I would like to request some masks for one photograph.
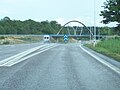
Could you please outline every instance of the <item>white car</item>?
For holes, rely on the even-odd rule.
[[[43,38],[44,43],[50,42],[50,36],[48,35],[44,35]]]

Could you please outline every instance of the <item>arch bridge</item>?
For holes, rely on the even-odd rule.
[[[81,22],[76,20],[72,20],[68,22],[63,25],[62,28],[59,30],[59,32],[56,34],[56,36],[64,36],[65,35],[65,33],[62,33],[63,30],[64,30],[64,28],[66,28],[66,25],[70,24],[70,23],[77,22],[79,24],[82,25],[82,27],[83,27],[81,30],[77,30],[78,28],[75,29],[75,28],[73,28],[74,34],[70,34],[70,30],[69,29],[67,30],[67,34],[69,37],[81,37],[81,38],[89,38],[91,39],[94,38],[94,36],[93,34],[89,28],[87,28],[87,26]],[[89,33],[86,34],[83,34],[84,30],[88,31]],[[77,34],[76,32],[79,32],[79,34]],[[83,28],[84,28],[84,29]],[[62,33],[62,34],[61,33]]]

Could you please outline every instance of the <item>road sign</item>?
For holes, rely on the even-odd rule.
[[[68,35],[64,35],[64,38],[68,38]]]
[[[64,35],[64,41],[68,41],[68,35]]]

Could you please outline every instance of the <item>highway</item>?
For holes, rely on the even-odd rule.
[[[22,44],[8,45],[1,45],[0,48],[0,52],[1,58],[0,56],[0,61],[3,59],[7,58],[11,56],[19,53],[28,49],[39,46],[40,45],[42,45],[42,43],[36,43],[32,44]]]
[[[0,90],[120,90],[120,63],[115,61],[113,61],[109,58],[100,54],[98,54],[79,44],[44,44],[36,43],[38,44],[27,45],[21,44],[23,45],[5,46],[0,46]]]

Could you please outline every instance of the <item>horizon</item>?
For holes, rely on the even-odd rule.
[[[14,20],[18,21],[22,21],[23,22],[28,20],[32,20],[36,22],[40,22],[49,21],[47,22],[55,21],[62,26],[69,22],[69,21],[63,24],[63,25],[57,21],[55,20],[48,20],[38,21],[31,19],[22,20],[16,19],[12,19],[8,16],[6,16],[0,19],[1,20],[7,17],[11,20],[14,21]],[[69,24],[65,26],[71,26],[71,27],[75,26],[79,27],[83,25],[76,22],[71,22],[73,23],[69,23]],[[111,28],[115,26],[95,26],[98,27],[110,27]],[[86,25],[84,26],[90,27],[94,27],[94,25],[89,26],[91,25]],[[79,20],[74,20],[77,21]],[[72,19],[71,21],[73,21]],[[84,23],[83,22],[83,24],[84,24]]]

